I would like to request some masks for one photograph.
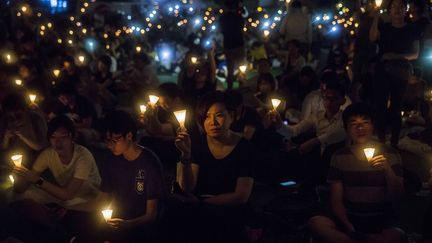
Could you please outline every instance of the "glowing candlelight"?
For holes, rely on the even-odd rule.
[[[180,111],[175,111],[174,114],[176,118],[179,123],[181,128],[184,128],[185,127],[186,111],[187,110],[178,110]]]
[[[136,47],[136,51],[137,53],[141,52],[142,48],[139,46]]]
[[[263,32],[265,37],[268,37],[270,35],[270,31],[268,30],[264,30],[264,32]]]
[[[377,8],[381,8],[380,7],[382,4],[383,0],[375,0],[375,4]]]
[[[21,79],[17,79],[16,78],[15,83],[17,86],[21,86],[22,84],[22,80]]]
[[[198,58],[194,56],[190,58],[192,59],[191,60],[192,64],[196,64],[198,60]]]
[[[85,59],[86,58],[82,55],[80,55],[79,57],[78,55],[78,60],[82,63],[84,63]]]
[[[279,105],[280,105],[281,101],[280,99],[271,99],[271,100],[274,110],[276,110]]]
[[[21,166],[22,162],[22,157],[24,157],[20,154],[16,154],[12,156],[11,159],[15,165],[16,166],[18,167]]]
[[[158,102],[159,98],[158,96],[153,95],[149,95],[149,101],[152,106],[153,106]]]
[[[140,110],[141,114],[144,114],[146,111],[146,106],[144,105],[140,105]]]
[[[14,184],[14,179],[13,175],[9,175],[9,178],[12,184]]]
[[[404,111],[401,111],[401,115],[403,118],[404,114]]]
[[[364,151],[364,153],[368,161],[369,161],[373,158],[375,150],[375,148],[365,148]]]
[[[113,210],[109,209],[106,209],[101,211],[105,220],[107,221],[107,220],[111,219]]]
[[[53,72],[54,76],[57,77],[60,75],[60,70],[58,69],[54,69]]]
[[[33,94],[29,94],[29,98],[31,102],[31,103],[35,103],[35,101],[37,97],[37,95]]]
[[[247,69],[247,66],[246,65],[243,65],[239,66],[239,69],[241,73],[245,73]]]
[[[12,58],[11,55],[12,54],[7,54],[5,55],[7,63],[10,63]]]

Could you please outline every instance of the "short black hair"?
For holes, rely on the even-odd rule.
[[[348,106],[344,111],[342,117],[345,129],[347,127],[350,119],[355,116],[359,116],[363,117],[367,119],[373,120],[373,114],[370,106],[365,103],[359,103],[354,103]]]
[[[235,90],[226,90],[225,93],[227,105],[227,109],[230,111],[235,111],[237,107],[238,107],[243,104],[243,96],[239,91]]]
[[[26,110],[27,108],[27,103],[26,105],[24,96],[18,93],[14,93],[7,95],[2,102],[2,108],[4,112],[15,111],[22,110]]]
[[[211,106],[217,103],[223,104],[227,109],[228,111],[228,105],[227,101],[226,96],[223,92],[219,91],[214,91],[208,93],[200,98],[200,99],[197,106],[197,118],[200,125],[203,126],[205,120],[207,116],[207,113]]]
[[[391,7],[395,0],[389,0],[387,7],[387,11],[390,11]],[[406,8],[408,4],[408,1],[406,0],[401,0],[405,7]]]
[[[135,141],[137,133],[137,126],[135,121],[130,114],[124,111],[118,110],[117,110],[108,114],[105,119],[104,125],[104,129],[106,133],[115,134],[121,134],[122,136],[126,136],[129,132],[132,134],[133,138],[134,142]]]
[[[75,135],[75,127],[73,121],[68,117],[64,115],[59,115],[54,118],[48,123],[47,138],[49,139],[55,131],[56,131],[61,128],[63,128],[67,130],[71,135],[73,138]]]
[[[345,87],[340,81],[336,80],[330,80],[326,85],[326,90],[333,90],[337,92],[342,97],[344,97],[346,93],[346,91]]]
[[[159,84],[158,91],[159,95],[162,96],[172,98],[180,97],[181,93],[181,92],[177,84],[173,83],[164,83],[160,85]]]
[[[98,61],[102,62],[107,68],[109,71],[110,69],[112,64],[112,60],[110,56],[106,55],[102,55],[104,56],[99,57]]]
[[[301,9],[302,7],[302,3],[300,1],[296,0],[292,2],[290,6],[292,8]]]
[[[320,79],[320,83],[327,84],[330,82],[335,81],[339,81],[339,78],[336,72],[332,70],[324,70],[322,74],[321,75]]]
[[[272,74],[270,73],[261,73],[263,74],[259,74],[259,76],[257,78],[257,91],[259,88],[259,84],[264,80],[268,82],[269,82],[272,87],[272,90],[275,90],[277,85],[276,80]]]

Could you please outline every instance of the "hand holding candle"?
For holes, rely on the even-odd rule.
[[[101,211],[106,222],[107,221],[111,219],[113,210],[111,209],[106,209]]]
[[[375,148],[365,148],[364,151],[364,153],[368,161],[370,162],[374,156],[375,150]]]
[[[239,69],[242,74],[245,74],[247,69],[247,66],[246,65],[243,65],[239,66]]]
[[[22,162],[22,157],[24,157],[20,154],[16,154],[12,156],[11,159],[13,161],[14,165],[18,167],[21,166]]]
[[[140,105],[140,112],[142,116],[145,112],[146,112],[147,108],[145,105]]]
[[[180,128],[183,129],[185,128],[186,111],[187,110],[178,110],[180,111],[175,111],[174,114],[180,125]]]
[[[31,103],[35,103],[35,101],[37,97],[37,95],[35,94],[29,94],[29,98],[31,102]]]
[[[281,101],[280,99],[271,99],[271,100],[274,110],[276,110],[279,105],[280,105]]]
[[[156,105],[157,101],[158,103],[159,97],[154,95],[149,95],[149,102],[151,106],[152,106]]]

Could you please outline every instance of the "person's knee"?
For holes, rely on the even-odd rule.
[[[308,228],[313,232],[315,232],[319,230],[328,227],[326,226],[331,226],[328,224],[332,221],[331,220],[323,216],[314,216],[308,220]]]
[[[386,242],[403,243],[407,242],[407,237],[404,231],[398,228],[390,228],[392,229],[388,229],[384,230],[382,235],[383,235],[385,243]]]

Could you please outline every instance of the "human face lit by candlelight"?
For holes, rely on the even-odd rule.
[[[403,1],[401,0],[394,0],[389,7],[390,17],[393,19],[399,19],[403,20],[405,16],[406,11],[406,7]]]
[[[359,144],[359,145],[368,143],[371,139],[373,134],[373,127],[371,119],[361,116],[354,116],[349,119],[347,126],[347,132],[349,137],[352,141],[355,144]]]
[[[130,148],[131,144],[133,144],[132,135],[133,134],[129,133],[124,136],[121,134],[111,133],[107,133],[106,136],[106,144],[107,146],[115,156],[119,156],[123,154]]]
[[[65,156],[67,156],[73,149],[73,140],[72,135],[67,129],[63,128],[59,128],[49,137],[50,143],[53,149],[58,153],[60,157]]]
[[[219,103],[215,103],[208,109],[205,120],[204,121],[204,129],[207,135],[208,136],[214,138],[219,138],[225,136],[229,131],[230,125],[231,127],[232,120],[231,116],[226,108],[223,104]]]

